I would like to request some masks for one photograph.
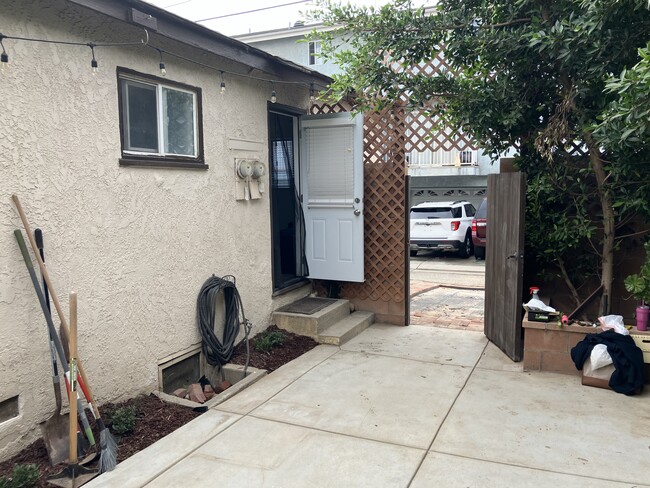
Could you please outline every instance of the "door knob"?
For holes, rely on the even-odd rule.
[[[355,209],[354,211],[354,215],[357,216],[359,216],[361,214],[361,210],[359,209]]]

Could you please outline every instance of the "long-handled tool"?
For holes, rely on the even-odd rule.
[[[63,366],[65,374],[68,369],[62,345],[48,311],[44,296],[37,279],[35,271],[21,231],[16,229],[14,233],[22,254],[40,304],[46,320],[50,336],[53,340],[56,351]],[[80,415],[84,431],[91,445],[95,444],[94,437],[81,403],[81,400],[77,397],[69,397],[69,404],[74,404]],[[61,449],[61,435],[63,431],[63,439],[65,439],[65,434],[60,424],[61,417],[57,420],[53,420],[54,417],[49,420],[57,424],[52,432],[50,438],[56,445],[55,450],[60,453]],[[76,414],[71,421],[76,422]],[[58,459],[60,454],[56,454]]]
[[[70,404],[69,443],[69,462],[67,467],[60,473],[47,479],[49,483],[67,488],[76,488],[82,486],[100,473],[96,470],[92,470],[78,464],[76,428],[77,404],[73,400]],[[69,297],[70,309],[70,340],[69,347],[71,359],[70,360],[70,368],[69,397],[74,399],[77,395],[76,387],[77,359],[77,296],[75,292],[71,292]]]
[[[52,416],[46,421],[40,424],[41,429],[48,456],[52,465],[56,465],[62,462],[68,458],[68,417],[65,415],[61,415],[62,404],[61,389],[55,339],[56,335],[52,337],[52,331],[48,330],[49,335],[50,355],[52,366],[52,379],[55,398],[55,410]],[[35,239],[41,258],[45,261],[43,236],[41,229],[36,228],[34,234]],[[85,453],[91,445],[85,438],[79,430],[77,436],[77,440],[78,452]],[[51,311],[48,292],[46,283],[43,280],[43,293],[45,302],[47,306],[47,315],[51,316]],[[61,361],[67,363],[67,358]]]
[[[87,398],[92,406],[92,411],[97,423],[100,435],[100,472],[111,471],[116,465],[116,459],[117,443],[106,427],[102,419],[94,397],[82,363],[78,362],[78,368],[79,372],[85,384],[88,394]],[[12,197],[30,242],[31,247],[35,254],[42,274],[48,286],[51,298],[54,304],[61,323],[61,328],[64,332],[68,333],[67,321],[61,307],[56,294],[45,265],[40,256],[28,222],[18,196],[14,194]]]

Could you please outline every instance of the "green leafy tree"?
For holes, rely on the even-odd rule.
[[[324,38],[324,55],[338,63],[345,72],[335,77],[329,94],[336,99],[353,93],[359,110],[376,110],[401,102],[437,114],[443,123],[469,133],[495,159],[509,147],[518,148],[517,165],[528,174],[527,240],[539,265],[563,277],[576,301],[580,300],[579,288],[588,275],[598,272],[604,289],[603,306],[606,311],[613,280],[615,251],[632,218],[640,213],[649,216],[650,174],[648,105],[650,97],[645,46],[650,36],[650,13],[647,0],[495,0],[441,0],[433,10],[414,9],[409,0],[397,0],[379,9],[357,7],[324,2],[317,18],[338,29],[317,36]],[[451,69],[434,77],[411,69],[433,58],[441,51]]]

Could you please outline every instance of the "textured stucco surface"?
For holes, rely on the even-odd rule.
[[[208,170],[119,167],[120,148],[116,70],[119,66],[158,76],[158,52],[144,47],[96,47],[101,72],[92,76],[89,48],[4,40],[11,59],[9,69],[0,74],[1,123],[0,133],[0,400],[20,395],[20,417],[0,424],[0,460],[8,457],[39,436],[38,423],[49,417],[54,409],[46,325],[12,231],[22,225],[10,197],[14,192],[20,197],[32,226],[43,229],[48,270],[65,311],[68,292],[75,289],[79,297],[79,352],[99,403],[130,397],[156,386],[159,361],[200,342],[195,322],[195,301],[202,283],[212,275],[234,275],[248,316],[257,331],[266,327],[272,310],[303,294],[304,289],[272,299],[270,222],[268,193],[256,201],[235,201],[234,157],[258,156],[267,163],[267,101],[270,95],[269,83],[239,78],[227,80],[227,93],[219,95],[219,74],[176,59],[166,59],[168,79],[202,88],[204,149]],[[1,30],[6,35],[82,41],[107,42],[140,40],[143,31],[61,1],[16,0],[0,3]],[[151,44],[224,68],[245,72],[245,67],[233,65],[151,34]],[[276,84],[279,103],[305,107],[308,91]],[[259,154],[228,150],[228,138],[261,141],[263,149]]]

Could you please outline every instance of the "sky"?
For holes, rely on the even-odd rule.
[[[304,20],[302,13],[315,8],[316,1],[278,0],[248,0],[244,1],[220,0],[146,0],[147,2],[167,10],[175,14],[193,21],[200,21],[199,24],[229,36],[291,27],[296,21]],[[379,7],[389,2],[389,0],[350,0],[351,4]],[[433,1],[422,0],[413,3],[418,5],[434,3]],[[259,9],[264,9],[256,12],[240,13]],[[223,17],[218,19],[206,20],[213,17]]]

